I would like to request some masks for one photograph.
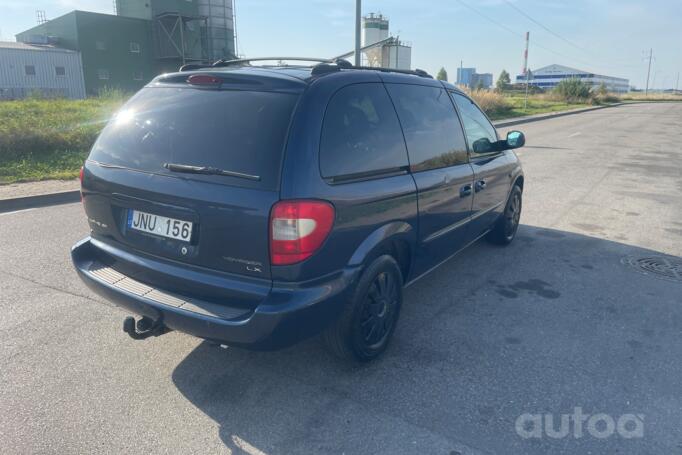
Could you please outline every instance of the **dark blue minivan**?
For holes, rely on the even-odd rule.
[[[142,318],[125,318],[124,331],[139,340],[175,329],[217,343],[257,349],[276,349],[320,333],[334,353],[366,362],[384,352],[397,324],[404,287],[483,236],[497,244],[512,242],[519,224],[524,178],[514,149],[524,145],[524,134],[514,131],[501,140],[487,117],[467,95],[446,82],[436,81],[424,72],[354,67],[344,60],[307,65],[254,66],[255,60],[221,61],[209,67],[185,67],[182,71],[157,77],[125,104],[98,137],[81,172],[82,199],[92,233],[73,247],[72,260],[80,276],[93,291]]]

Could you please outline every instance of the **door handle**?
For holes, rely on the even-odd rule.
[[[480,180],[476,182],[475,187],[475,191],[477,192],[481,191],[486,188],[486,181],[484,180]]]
[[[472,193],[472,185],[470,184],[466,184],[460,188],[460,197],[466,197],[471,195]]]

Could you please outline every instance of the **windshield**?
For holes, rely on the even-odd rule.
[[[260,181],[247,180],[227,175],[211,175],[181,174],[182,177],[266,189],[277,189],[281,159],[291,115],[298,95],[270,92],[205,90],[190,88],[151,87],[144,89],[126,103],[105,128],[91,150],[90,159],[101,163],[157,173],[179,175],[163,166],[168,163],[215,168],[238,173],[260,176]]]

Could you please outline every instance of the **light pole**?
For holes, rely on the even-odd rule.
[[[649,86],[649,81],[651,69],[651,65],[653,53],[653,51],[651,47],[648,58],[649,61],[648,64],[647,78],[646,81],[645,96],[648,96]]]
[[[361,0],[356,0],[355,28],[355,66],[361,66],[361,55],[360,51],[361,47]]]

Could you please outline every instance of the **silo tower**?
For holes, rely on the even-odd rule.
[[[362,46],[364,47],[386,39],[389,35],[389,19],[381,14],[370,13],[362,18]],[[365,64],[368,66],[382,66],[382,47],[377,47],[366,50],[364,53],[366,60]]]

